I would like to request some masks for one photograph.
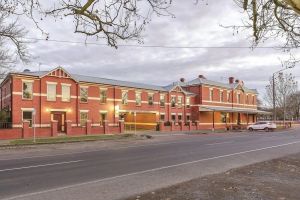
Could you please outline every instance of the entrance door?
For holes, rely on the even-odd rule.
[[[65,130],[64,124],[65,120],[65,113],[60,112],[56,112],[52,114],[53,116],[53,118],[52,119],[58,122],[57,127],[57,131],[60,132],[64,132]]]

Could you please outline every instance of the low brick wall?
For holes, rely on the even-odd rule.
[[[90,121],[87,121],[86,125],[84,126],[79,126],[73,127],[71,121],[66,121],[65,128],[66,126],[66,132],[65,132],[67,136],[93,135],[94,134],[117,134],[124,133],[124,122],[122,121],[118,122],[120,123],[114,124],[112,125],[107,122],[106,122],[101,126],[96,125],[98,126],[93,126]],[[29,128],[29,123],[28,121],[24,121],[22,127],[20,128],[0,129],[0,140],[13,139],[29,138],[33,138],[34,136],[34,128],[30,127]],[[36,137],[40,138],[43,137],[52,137],[57,136],[58,132],[57,131],[57,121],[52,121],[50,127],[36,127],[35,130]]]

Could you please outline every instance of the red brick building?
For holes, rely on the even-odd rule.
[[[124,121],[126,130],[141,129],[155,129],[160,120],[160,130],[182,130],[205,129],[214,129],[230,127],[238,125],[244,125],[255,122],[257,113],[257,91],[247,88],[244,83],[231,77],[228,83],[222,83],[209,80],[201,75],[195,79],[187,82],[183,79],[166,86],[159,86],[87,76],[72,74],[59,67],[50,71],[32,72],[28,70],[16,73],[9,73],[0,85],[1,93],[1,110],[7,113],[7,118],[13,129],[24,127],[23,122],[28,120],[30,128],[34,123],[39,136],[51,136],[52,122],[56,122],[55,127],[58,133],[74,134],[120,132],[119,121]]]

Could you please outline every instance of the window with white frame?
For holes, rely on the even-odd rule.
[[[165,106],[165,94],[160,94],[160,106],[163,107]]]
[[[163,121],[165,120],[165,114],[163,113],[161,114],[160,115],[160,120]]]
[[[88,112],[84,111],[80,111],[80,125],[82,126],[86,126],[86,123],[88,119]]]
[[[190,115],[186,115],[186,121],[190,121]]]
[[[29,81],[23,81],[23,87],[22,91],[23,89],[22,95],[23,99],[32,99],[33,95],[33,82]]]
[[[171,114],[171,119],[172,121],[176,121],[176,114]]]
[[[71,97],[70,90],[70,85],[62,85],[62,98],[61,96],[62,100],[62,101],[67,102],[69,102]]]
[[[227,102],[230,102],[230,91],[227,91]]]
[[[178,107],[182,107],[182,101],[183,97],[182,96],[178,96],[178,100],[177,101]]]
[[[33,112],[31,111],[23,111],[22,114],[23,121],[29,121],[29,126],[32,127]]]
[[[220,102],[224,101],[223,100],[223,91],[221,89],[219,93],[220,98]]]
[[[180,114],[182,113],[178,114],[178,121],[181,121],[182,119],[182,114]]]
[[[186,97],[186,107],[189,108],[190,108],[190,97]]]
[[[176,107],[176,96],[171,96],[171,106],[172,108]]]
[[[254,106],[255,103],[255,96],[253,96],[253,101],[252,102]]]
[[[152,93],[148,93],[148,105],[153,105],[154,103],[154,94]]]
[[[209,101],[213,101],[213,89],[210,89],[209,92]]]
[[[123,105],[127,105],[128,103],[128,91],[122,91],[122,103]]]
[[[241,96],[239,92],[237,95],[237,103],[240,104],[241,102]]]
[[[88,102],[88,87],[80,87],[80,101],[84,103]]]
[[[106,104],[107,98],[107,89],[105,89],[101,88],[100,91],[100,103],[104,104],[105,102]]]
[[[142,101],[141,100],[141,92],[137,92],[135,93],[136,101],[136,106],[141,106]]]
[[[47,100],[50,101],[56,101],[56,84],[54,83],[47,83]]]
[[[105,120],[107,119],[107,112],[100,112],[100,124],[103,125]]]
[[[249,104],[249,97],[247,93],[246,98],[246,104]]]

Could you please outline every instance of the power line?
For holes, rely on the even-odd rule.
[[[293,49],[297,47],[274,46],[255,47],[249,46],[178,46],[158,45],[148,45],[128,44],[119,44],[118,47],[128,47],[147,48],[157,48],[176,49]],[[108,45],[104,43],[88,42],[84,42],[65,40],[50,39],[36,38],[27,37],[24,39],[32,40],[48,42],[55,42],[59,43],[76,44],[93,45],[102,46],[108,46]]]

